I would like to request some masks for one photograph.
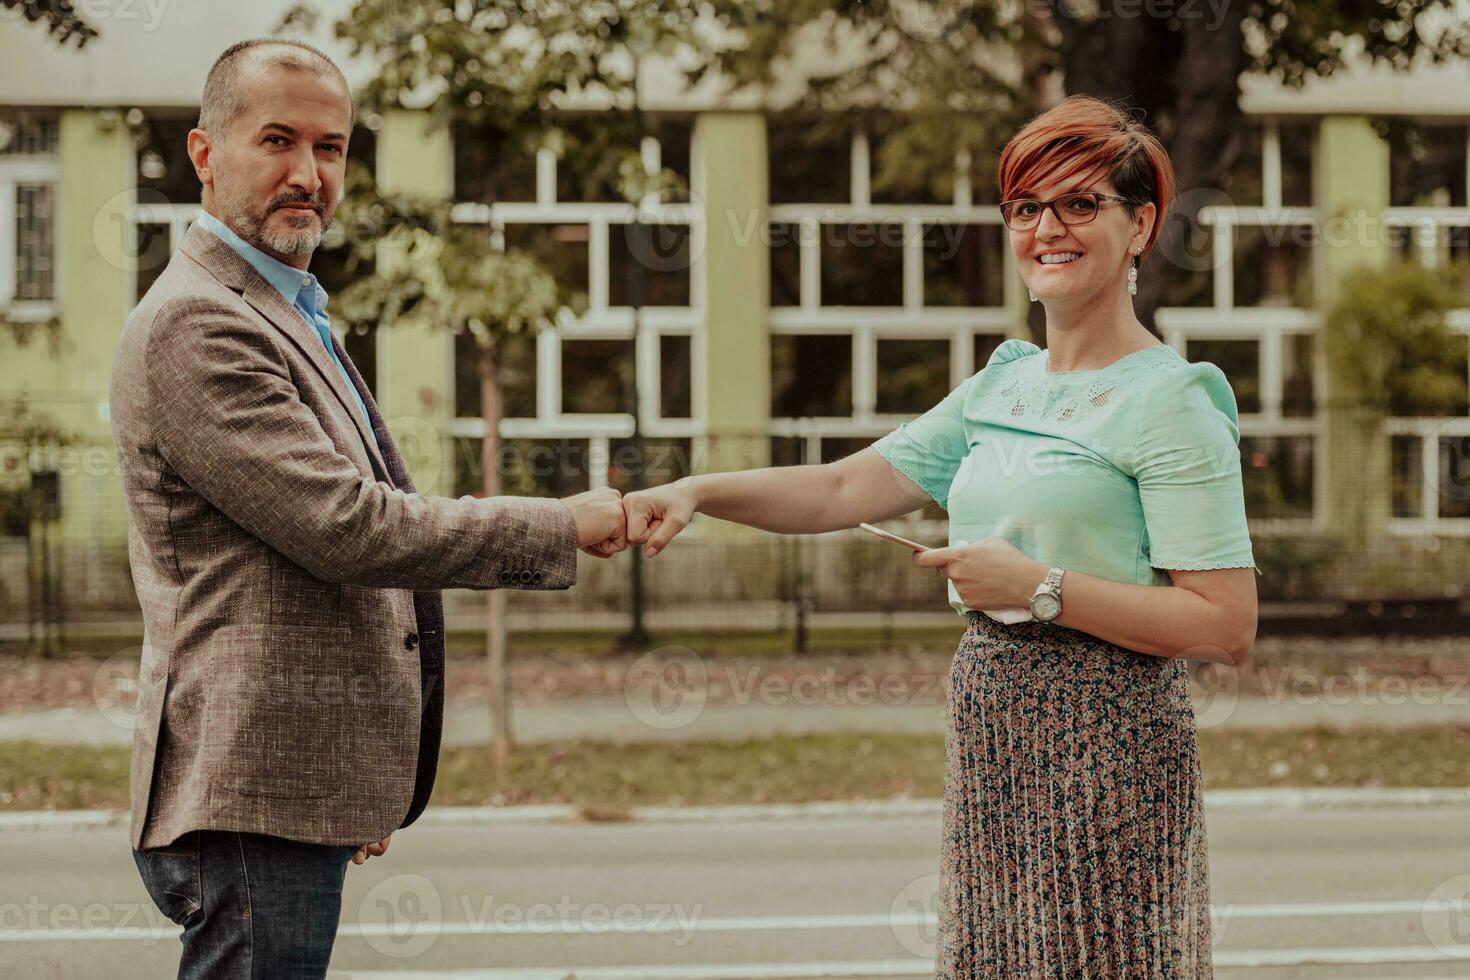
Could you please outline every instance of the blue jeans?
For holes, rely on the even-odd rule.
[[[183,928],[179,980],[254,980],[260,978],[303,980],[325,976],[339,922],[345,870],[357,847],[308,844],[265,835],[227,831],[192,831],[167,846],[132,852],[149,895],[164,915]]]

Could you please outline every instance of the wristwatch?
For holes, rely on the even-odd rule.
[[[1061,582],[1064,569],[1052,565],[1043,581],[1029,599],[1030,611],[1037,621],[1048,622],[1054,619],[1060,614],[1062,606],[1061,591]]]

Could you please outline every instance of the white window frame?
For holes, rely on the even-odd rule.
[[[706,425],[697,391],[691,399],[691,418],[666,418],[661,415],[661,337],[670,336],[690,337],[691,383],[698,385],[701,372],[697,368],[704,355],[704,315],[700,303],[704,266],[697,261],[690,264],[690,306],[642,306],[636,325],[633,308],[610,304],[610,228],[638,220],[649,225],[683,225],[694,242],[703,219],[701,209],[690,203],[667,203],[652,193],[636,205],[624,202],[561,202],[556,198],[557,155],[553,148],[541,147],[536,156],[536,193],[534,202],[456,203],[451,211],[455,222],[488,226],[494,247],[504,250],[506,226],[547,225],[586,225],[588,229],[588,309],[579,316],[566,318],[555,330],[541,331],[537,337],[536,416],[529,418],[504,418],[498,424],[501,439],[588,439],[589,481],[594,488],[607,485],[612,440],[632,437],[635,419],[631,413],[571,413],[563,411],[562,348],[564,341],[612,340],[633,341],[639,403],[636,407],[641,434],[648,439],[697,439],[705,435]],[[484,439],[483,418],[455,417],[447,424],[451,436]],[[643,140],[639,150],[646,169],[655,174],[661,167],[661,146],[655,136]],[[446,391],[453,391],[455,356],[452,344],[443,368]]]
[[[1313,443],[1313,496],[1311,516],[1287,518],[1250,517],[1251,532],[1263,536],[1311,535],[1325,532],[1328,507],[1324,460],[1324,421],[1319,412],[1309,417],[1286,417],[1281,414],[1284,377],[1285,338],[1296,333],[1320,336],[1321,315],[1318,309],[1272,306],[1237,306],[1234,301],[1234,262],[1238,228],[1249,227],[1305,226],[1319,229],[1321,218],[1318,208],[1282,204],[1282,171],[1279,119],[1262,118],[1262,205],[1202,207],[1198,221],[1212,230],[1212,304],[1207,307],[1163,307],[1156,311],[1156,321],[1162,338],[1184,356],[1189,340],[1241,339],[1257,341],[1261,411],[1239,415],[1239,432],[1244,437],[1309,437]],[[1314,303],[1323,295],[1320,263],[1312,262]],[[1313,377],[1323,378],[1320,343],[1313,345]]]
[[[27,155],[0,157],[0,308],[9,319],[20,321],[37,321],[49,319],[57,314],[61,289],[60,251],[61,247],[61,196],[59,163],[54,155]],[[16,301],[15,228],[18,208],[17,187],[24,184],[50,184],[53,188],[55,206],[53,212],[53,299],[44,301]]]
[[[929,224],[1004,226],[998,209],[993,205],[974,205],[969,175],[971,160],[967,151],[956,154],[952,201],[942,204],[874,204],[871,199],[871,160],[869,136],[860,130],[850,138],[850,177],[847,203],[795,203],[770,205],[767,225],[789,225],[796,229],[799,260],[799,303],[793,306],[772,306],[768,314],[771,337],[825,334],[852,337],[851,415],[828,417],[772,417],[767,428],[769,437],[802,439],[805,461],[820,461],[823,438],[876,439],[912,418],[912,414],[877,413],[877,345],[879,340],[948,340],[950,344],[949,386],[953,388],[974,373],[975,334],[1013,335],[1020,279],[1018,267],[1008,248],[1001,247],[1002,299],[997,306],[925,306],[923,228]],[[902,226],[902,301],[898,306],[822,306],[820,293],[822,227],[855,223]],[[940,533],[944,522],[924,520],[917,511],[898,521],[919,533]]]

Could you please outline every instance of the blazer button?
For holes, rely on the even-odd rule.
[[[542,582],[543,577],[543,573],[538,570],[533,572],[533,582],[538,583]]]
[[[419,642],[419,635],[415,632],[409,632],[405,638],[405,647],[410,650],[415,649]]]
[[[512,579],[512,572],[509,570],[502,569],[499,574],[499,580],[503,583],[509,583]]]
[[[520,582],[523,584],[530,584],[533,579],[531,570],[522,570],[520,573]]]

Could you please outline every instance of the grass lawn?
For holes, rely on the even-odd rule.
[[[715,804],[938,797],[942,794],[943,739],[933,736],[845,734],[772,738],[738,742],[649,743],[630,745],[580,741],[518,749],[509,772],[494,774],[486,750],[462,748],[444,750],[434,797],[436,805],[568,803],[580,806],[591,817],[615,818],[630,807],[654,804]],[[1421,787],[1470,787],[1470,727],[1392,729],[1200,732],[1200,745],[1206,788],[1329,786]],[[42,745],[34,742],[4,742],[0,744],[0,810],[126,808],[128,800],[129,749]]]

